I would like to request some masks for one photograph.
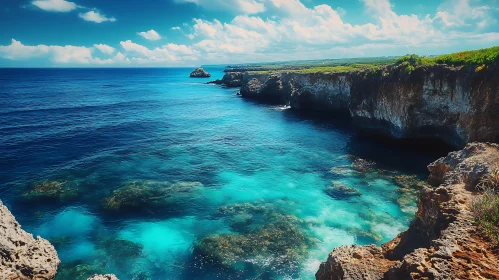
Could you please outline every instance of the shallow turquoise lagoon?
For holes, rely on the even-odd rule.
[[[0,198],[7,204],[24,228],[51,241],[58,251],[61,262],[58,279],[83,279],[95,273],[114,273],[121,279],[313,279],[319,265],[333,248],[341,245],[383,243],[407,228],[416,210],[417,183],[426,175],[425,166],[441,155],[415,150],[411,147],[361,137],[351,130],[348,120],[328,121],[321,117],[303,115],[289,109],[247,101],[237,96],[237,90],[204,84],[205,80],[188,79],[190,69],[33,69],[29,70],[0,70],[0,149]],[[223,75],[222,69],[208,69],[217,79]]]

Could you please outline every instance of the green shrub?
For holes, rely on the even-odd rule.
[[[415,54],[411,54],[413,55],[407,55],[399,58],[396,62],[398,65],[406,63],[410,66],[417,66],[423,64],[423,58]]]
[[[488,176],[482,179],[477,187],[484,192],[483,193],[474,197],[471,204],[471,208],[475,219],[481,231],[497,245],[499,245],[499,194],[497,193],[499,190],[499,171],[497,168]]]

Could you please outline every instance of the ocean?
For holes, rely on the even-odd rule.
[[[410,148],[404,145],[363,136],[351,129],[349,120],[302,114],[286,107],[265,105],[241,98],[237,90],[206,84],[211,79],[190,79],[188,68],[166,69],[0,69],[0,199],[6,204],[25,230],[49,240],[57,249],[61,262],[57,279],[85,279],[95,273],[114,273],[121,279],[312,279],[320,264],[336,246],[354,244],[382,244],[407,228],[417,209],[416,199],[421,180],[427,176],[426,166],[442,155]],[[214,80],[223,77],[223,68],[207,68]]]

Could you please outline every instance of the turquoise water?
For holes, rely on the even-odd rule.
[[[51,69],[5,70],[0,74],[0,146],[1,150],[0,197],[10,208],[24,228],[51,241],[58,251],[61,262],[58,279],[84,279],[94,273],[114,273],[121,279],[312,279],[319,265],[333,248],[341,245],[383,243],[407,228],[416,210],[416,179],[403,184],[400,175],[426,177],[425,166],[438,156],[357,136],[349,127],[348,120],[327,121],[318,117],[305,116],[289,109],[247,101],[237,96],[237,90],[204,84],[205,80],[188,79],[190,69]],[[209,69],[216,79],[223,75],[222,69]]]

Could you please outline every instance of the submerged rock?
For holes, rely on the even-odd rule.
[[[374,161],[370,161],[365,159],[360,158],[356,158],[352,163],[352,168],[357,171],[360,172],[370,172],[377,171],[380,169],[376,169],[376,164]]]
[[[45,180],[45,181],[34,183],[27,192],[22,195],[23,198],[27,200],[47,200],[52,201],[63,202],[75,199],[80,195],[78,184],[74,182],[64,181],[53,181]]]
[[[127,259],[139,257],[142,254],[143,246],[139,244],[126,240],[121,239],[117,239],[105,238],[97,242],[97,247],[106,251],[106,255],[110,257],[115,260],[122,259]]]
[[[59,268],[57,275],[56,280],[60,279],[63,280],[67,279],[76,280],[82,280],[91,279],[92,275],[105,274],[104,267],[105,264],[97,260],[91,263],[84,263],[80,261],[75,261],[67,263],[62,263]]]
[[[404,188],[422,188],[429,185],[426,182],[421,180],[415,175],[396,174],[392,176],[396,184]]]
[[[204,186],[198,182],[179,182],[175,183],[147,181],[134,181],[136,182],[131,182],[113,192],[109,197],[105,199],[103,205],[105,210],[116,212],[124,210],[139,210],[160,208],[164,208],[169,206],[173,203],[180,201],[188,194]]]
[[[228,218],[232,229],[238,233],[216,234],[205,237],[195,245],[195,254],[204,263],[211,263],[234,268],[248,266],[282,268],[292,270],[298,267],[299,263],[305,258],[309,249],[315,242],[304,230],[305,222],[294,216],[283,213],[270,204],[260,205],[256,204],[244,203],[219,208],[216,216]]]
[[[118,279],[114,274],[98,275],[97,274],[89,278],[87,279],[89,280],[118,280]]]
[[[32,235],[24,231],[7,208],[0,202],[0,273],[1,279],[54,279],[60,261],[54,247],[46,240],[40,237],[34,239]]]
[[[332,186],[327,186],[325,190],[324,191],[327,195],[335,199],[340,199],[338,200],[346,199],[354,197],[358,197],[361,196],[361,192],[355,188],[352,188],[342,184],[341,182],[332,182]]]
[[[211,74],[210,74],[202,68],[198,68],[194,70],[190,75],[191,78],[206,78],[211,77]]]
[[[300,228],[297,218],[292,216],[282,216],[280,220],[274,221],[261,227],[244,234],[228,234],[212,235],[202,239],[195,247],[198,252],[204,261],[230,266],[240,262],[257,264],[261,260],[269,263],[267,265],[292,268],[297,266],[306,255],[312,243],[312,239],[305,234]]]

